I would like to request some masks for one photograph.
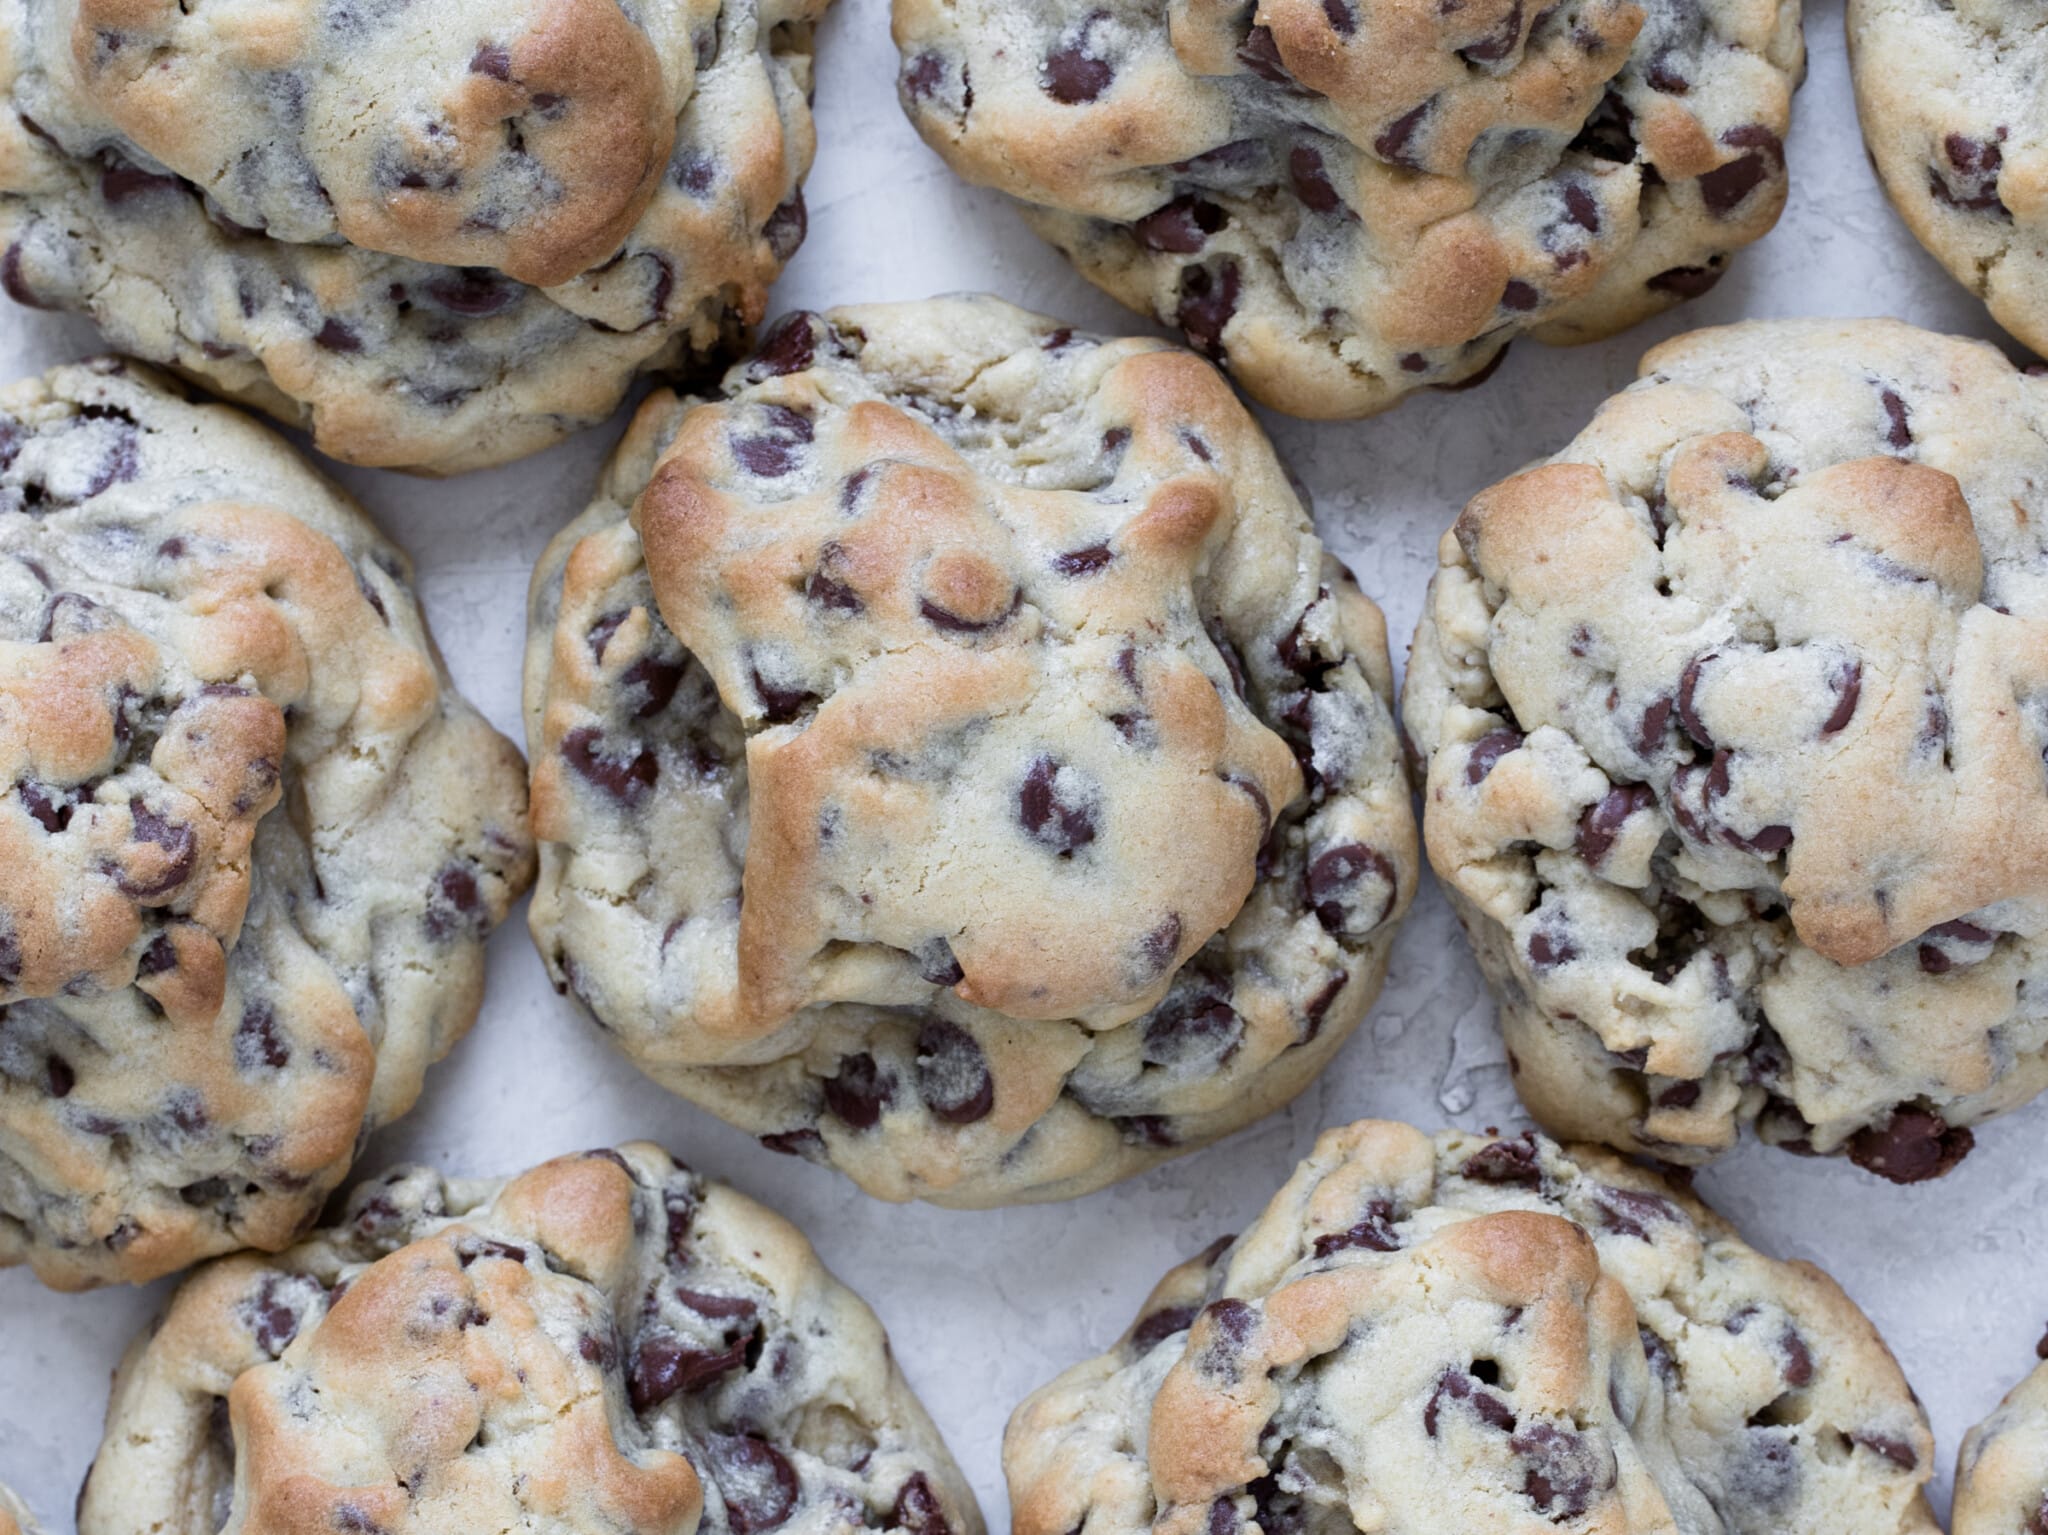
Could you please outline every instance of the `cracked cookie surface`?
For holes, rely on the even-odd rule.
[[[2048,108],[2039,85],[2048,64],[2048,31],[2037,12],[2005,0],[1849,0],[1847,26],[1855,92],[1865,144],[1890,200],[1921,244],[1988,307],[1995,320],[2037,353],[2048,354]]]
[[[1302,416],[1352,418],[1386,408],[1415,388],[1478,382],[1518,334],[1565,343],[1601,337],[1713,286],[1731,253],[1769,231],[1783,204],[1791,91],[1804,66],[1797,0],[1737,6],[1724,0],[1477,0],[1452,5],[1430,0],[1125,0],[1028,6],[1009,0],[894,0],[900,99],[922,136],[962,176],[1017,198],[1029,223],[1115,298],[1182,331],[1262,402]]]
[[[285,1246],[342,1178],[362,1136],[410,1107],[426,1071],[469,1027],[482,989],[484,939],[532,877],[519,754],[455,693],[423,624],[404,557],[339,489],[310,470],[280,440],[228,408],[193,405],[165,379],[118,359],[99,359],[0,390],[0,869],[0,1263],[28,1263],[56,1286],[144,1280],[233,1248]]]
[[[259,6],[187,6],[160,0],[4,0],[0,27],[0,286],[18,303],[88,312],[114,343],[311,431],[323,451],[354,462],[445,473],[518,458],[612,412],[638,371],[714,363],[736,351],[806,227],[801,182],[811,162],[811,33],[828,0],[511,0],[438,0],[429,6],[278,0]]]
[[[1369,1121],[1327,1132],[1250,1229],[1168,1274],[1115,1347],[1035,1392],[1012,1416],[1003,1448],[1017,1535],[1373,1531],[1388,1535],[1654,1535],[1936,1535],[1921,1489],[1931,1474],[1932,1434],[1897,1365],[1869,1321],[1819,1269],[1765,1258],[1686,1191],[1601,1149],[1565,1148],[1530,1134],[1508,1139]]]
[[[1418,864],[1379,613],[1323,549],[1262,432],[1208,363],[1155,341],[1101,340],[984,297],[787,316],[712,401],[650,400],[608,470],[594,505],[549,548],[532,588],[526,695],[541,873],[531,925],[551,972],[650,1075],[777,1147],[831,1162],[881,1196],[981,1205],[1078,1194],[1235,1128],[1290,1099],[1331,1055],[1376,995]]]
[[[1971,1148],[1969,1126],[2029,1099],[2048,1082],[2048,467],[2048,388],[1987,346],[1875,321],[1755,323],[1699,332],[1649,352],[1639,380],[1548,462],[1479,494],[1444,538],[1404,689],[1404,723],[1428,764],[1424,838],[1494,991],[1523,1102],[1552,1130],[1682,1162],[1727,1148],[1746,1122],[1781,1146],[1847,1156],[1897,1182],[1940,1175]]]
[[[2048,1530],[2048,1364],[2042,1364],[2012,1390],[1989,1417],[1968,1432],[1959,1451],[1951,1525],[1952,1535],[2037,1535]],[[2043,1340],[2043,1357],[2048,1359],[2048,1340]]]
[[[880,1323],[783,1218],[641,1143],[557,1159],[509,1180],[450,1180],[421,1167],[401,1167],[355,1189],[338,1222],[274,1257],[243,1254],[202,1268],[178,1291],[161,1321],[132,1344],[115,1379],[105,1437],[80,1499],[79,1535],[237,1535],[317,1529],[423,1535],[517,1528],[554,1534],[743,1535],[879,1530],[914,1535],[982,1535],[975,1501],[894,1361]]]

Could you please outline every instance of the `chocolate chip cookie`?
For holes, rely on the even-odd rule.
[[[56,1287],[145,1280],[235,1247],[283,1248],[341,1180],[363,1135],[411,1106],[426,1070],[467,1028],[479,1006],[485,938],[532,876],[520,756],[454,692],[423,623],[405,559],[343,493],[236,411],[193,404],[159,375],[104,358],[0,390],[0,871],[0,1264],[27,1262]]]
[[[1901,1183],[1943,1174],[1971,1148],[1970,1125],[2029,1099],[2048,1077],[2048,383],[2020,374],[1992,347],[1877,321],[1755,323],[1693,333],[1651,351],[1638,380],[1553,459],[1479,494],[1444,538],[1405,686],[1404,722],[1427,765],[1424,838],[1494,990],[1523,1101],[1552,1131],[1687,1163],[1727,1148],[1745,1122],[1790,1150],[1840,1154]]]
[[[611,413],[637,371],[722,361],[761,315],[768,286],[805,234],[801,181],[811,161],[811,34],[827,0],[723,6],[719,0],[437,0],[432,4],[321,0],[194,6],[159,0],[15,0],[0,24],[0,287],[20,303],[88,312],[115,343],[311,431],[322,450],[353,462],[444,473],[515,459]]]
[[[1890,200],[1923,246],[1987,305],[1996,321],[2037,352],[2048,353],[2048,105],[2042,102],[2037,84],[2048,64],[2048,33],[2038,13],[2008,0],[1848,0],[1847,27],[1857,104],[1866,146]]]
[[[1566,1149],[1530,1134],[1507,1140],[1369,1121],[1327,1132],[1251,1228],[1168,1274],[1115,1347],[1035,1392],[1012,1417],[1003,1448],[1017,1535],[1136,1535],[1355,1528],[1385,1535],[1537,1535],[1562,1528],[1611,1535],[1720,1531],[1735,1535],[1938,1535],[1923,1494],[1934,1444],[1924,1416],[1875,1328],[1827,1276],[1809,1265],[1767,1259],[1697,1200],[1650,1172],[1597,1149]]]
[[[1386,408],[1415,388],[1478,382],[1520,333],[1557,343],[1599,338],[1713,286],[1731,253],[1769,231],[1786,198],[1783,138],[1803,57],[1798,0],[1738,6],[1723,0],[1259,0],[1254,4],[1120,0],[894,0],[900,98],[921,135],[963,176],[1018,198],[1028,222],[1113,297],[1180,330],[1262,402],[1300,416],[1353,418]]]
[[[555,1160],[508,1181],[448,1180],[421,1167],[402,1168],[357,1188],[338,1222],[275,1257],[240,1255],[204,1267],[180,1288],[162,1322],[133,1343],[115,1379],[105,1438],[80,1498],[79,1535],[210,1535],[215,1529],[373,1531],[427,1535],[509,1529],[671,1535],[888,1530],[910,1535],[981,1535],[982,1520],[938,1433],[903,1379],[875,1315],[826,1270],[802,1234],[777,1215],[642,1143]]]
[[[710,400],[655,396],[638,415],[588,511],[551,545],[534,580],[525,691],[541,866],[531,925],[551,973],[655,1079],[781,1149],[833,1164],[882,1197],[974,1205],[1073,1196],[1237,1128],[1293,1097],[1334,1052],[1376,995],[1418,865],[1380,614],[1325,551],[1263,433],[1210,365],[1162,342],[1094,338],[987,297],[789,315]]]
[[[2041,1535],[2048,1530],[2048,1364],[2043,1364],[2009,1393],[1992,1415],[1966,1434],[1958,1459],[1951,1527],[1954,1535]],[[2048,1339],[2044,1339],[2039,1351],[2048,1360]]]

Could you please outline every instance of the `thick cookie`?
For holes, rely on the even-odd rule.
[[[1530,1134],[1506,1140],[1368,1121],[1328,1132],[1248,1232],[1169,1273],[1115,1348],[1040,1389],[1013,1414],[1003,1448],[1017,1535],[1210,1535],[1354,1528],[1384,1535],[1691,1535],[1939,1535],[1920,1489],[1931,1475],[1932,1434],[1895,1362],[1869,1321],[1819,1269],[1761,1256],[1710,1210],[1657,1176],[1596,1149],[1567,1150]]]
[[[800,183],[811,162],[811,32],[827,0],[722,6],[717,0],[438,0],[423,5],[292,0],[204,7],[163,0],[3,0],[0,32],[0,286],[19,303],[87,311],[115,343],[311,431],[323,451],[354,462],[445,473],[516,458],[611,413],[638,370],[714,362],[735,350],[806,227]]]
[[[116,1375],[104,1440],[80,1498],[79,1535],[253,1535],[260,1531],[380,1531],[395,1535],[460,1535],[512,1529],[595,1535],[754,1535],[890,1529],[908,1535],[981,1535],[981,1518],[938,1433],[898,1371],[881,1326],[863,1302],[829,1274],[800,1232],[769,1210],[674,1163],[656,1147],[639,1144],[555,1160],[508,1181],[446,1180],[423,1168],[401,1168],[355,1190],[340,1221],[275,1257],[239,1256],[211,1264],[184,1283],[161,1322],[134,1342]]]
[[[1076,1195],[1241,1126],[1291,1098],[1333,1053],[1376,995],[1418,867],[1380,614],[1322,548],[1267,440],[1212,367],[1159,341],[1090,338],[990,298],[790,315],[712,401],[656,396],[641,411],[588,511],[553,543],[534,577],[525,693],[542,870],[531,926],[550,969],[651,1076],[779,1148],[833,1163],[881,1196],[977,1205]]]
[[[1959,1453],[1951,1525],[1953,1535],[2048,1535],[2048,1363],[2038,1367],[2008,1394],[1991,1416],[1968,1432]],[[2044,1339],[2040,1353],[2048,1359],[2048,1339]]]
[[[1428,761],[1424,837],[1496,995],[1522,1098],[1552,1132],[1691,1163],[1728,1147],[1745,1121],[1792,1150],[1840,1153],[1897,1182],[1945,1173],[1972,1145],[1967,1126],[2025,1101],[2048,1083],[2048,386],[2021,375],[1994,349],[1884,321],[1754,323],[1694,333],[1651,351],[1639,379],[1557,456],[1478,495],[1444,538],[1404,689],[1407,733]]]
[[[1987,304],[1994,319],[2037,352],[2048,354],[2048,105],[2039,83],[2048,65],[2048,32],[2038,12],[2009,0],[1848,0],[1847,27],[1856,96],[1865,141],[1885,191],[1916,237],[1956,278]]]
[[[1018,198],[1031,225],[1118,300],[1181,330],[1262,402],[1305,417],[1355,417],[1386,408],[1414,388],[1479,381],[1519,333],[1565,343],[1601,337],[1713,286],[1731,253],[1769,231],[1786,197],[1783,139],[1803,58],[1798,0],[1570,0],[1260,0],[1255,4],[1121,0],[894,0],[900,99],[922,135],[962,176]]]
[[[453,690],[424,627],[404,560],[343,493],[236,411],[192,404],[147,369],[105,358],[0,390],[0,871],[0,1264],[28,1262],[53,1286],[144,1280],[233,1248],[286,1246],[341,1180],[363,1135],[411,1106],[426,1070],[467,1029],[479,1005],[485,936],[532,877],[521,759]]]

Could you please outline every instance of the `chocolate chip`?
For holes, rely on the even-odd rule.
[[[1590,191],[1581,183],[1572,182],[1565,185],[1563,195],[1567,221],[1591,233],[1597,233],[1600,228],[1599,205]]]
[[[1296,195],[1305,207],[1314,213],[1331,213],[1344,205],[1327,173],[1322,152],[1312,145],[1298,143],[1289,153],[1289,177]]]
[[[1177,956],[1183,930],[1182,918],[1176,913],[1170,913],[1141,940],[1138,949],[1139,963],[1146,971],[1155,976],[1167,970]]]
[[[796,1509],[800,1488],[797,1472],[780,1452],[755,1435],[708,1434],[705,1443],[712,1474],[725,1503],[727,1523],[735,1535],[752,1535],[782,1526]]]
[[[812,366],[815,353],[814,322],[816,317],[808,311],[799,310],[789,313],[777,321],[760,343],[749,365],[750,376],[759,379],[802,372]]]
[[[1822,727],[1821,735],[1831,735],[1845,728],[1853,718],[1859,702],[1862,674],[1861,662],[1852,660],[1837,665],[1830,677],[1830,684],[1837,696],[1836,706]]]
[[[1375,153],[1384,160],[1412,169],[1422,168],[1412,141],[1435,105],[1436,98],[1432,97],[1386,125],[1374,139],[1373,146]]]
[[[1652,56],[1644,72],[1645,80],[1653,89],[1666,94],[1685,96],[1690,90],[1690,82],[1672,61],[1673,50],[1667,48],[1660,50]]]
[[[1518,1139],[1493,1141],[1468,1159],[1458,1171],[1460,1175],[1470,1180],[1493,1185],[1540,1187],[1542,1178],[1538,1149],[1532,1133],[1524,1132]]]
[[[1663,1090],[1655,1100],[1657,1106],[1674,1109],[1690,1108],[1698,1102],[1702,1091],[1701,1084],[1696,1081],[1680,1081]]]
[[[798,189],[792,193],[790,198],[775,209],[764,227],[763,233],[776,260],[786,263],[801,245],[807,234],[807,211],[802,191]]]
[[[1110,86],[1115,72],[1111,64],[1086,52],[1085,41],[1077,41],[1054,49],[1045,59],[1040,76],[1041,89],[1060,104],[1075,105],[1093,102]]]
[[[1608,1186],[1600,1188],[1594,1195],[1594,1201],[1600,1212],[1603,1226],[1619,1234],[1647,1241],[1649,1237],[1648,1228],[1654,1225],[1677,1222],[1682,1218],[1676,1206],[1661,1196],[1636,1190]]]
[[[463,863],[450,863],[441,870],[430,890],[424,923],[429,938],[436,942],[447,942],[462,932],[481,939],[486,911],[474,866]]]
[[[1527,282],[1517,279],[1511,279],[1506,283],[1500,302],[1501,307],[1518,312],[1530,312],[1539,306],[1540,295],[1537,289]]]
[[[73,816],[74,804],[72,793],[67,791],[52,792],[41,784],[25,781],[19,785],[17,792],[23,810],[50,834],[55,835],[67,829]]]
[[[1496,63],[1508,58],[1520,43],[1523,12],[1521,0],[1515,1],[1493,30],[1478,41],[1457,51],[1460,57],[1471,64]]]
[[[1625,784],[1613,787],[1581,816],[1575,841],[1576,851],[1588,864],[1596,866],[1604,861],[1629,818],[1655,806],[1654,790],[1643,784]]]
[[[1229,1060],[1241,1045],[1246,1026],[1224,992],[1216,989],[1203,977],[1178,985],[1144,1022],[1142,1059],[1148,1064],[1182,1069],[1198,1064],[1211,1070]]]
[[[363,343],[359,334],[349,325],[339,319],[330,317],[325,320],[313,338],[316,344],[324,350],[341,354],[354,354],[363,351]]]
[[[1097,833],[1093,787],[1074,769],[1048,754],[1035,758],[1018,793],[1019,820],[1031,839],[1063,858],[1092,843]]]
[[[1086,547],[1057,554],[1051,562],[1054,570],[1067,577],[1077,577],[1094,574],[1107,567],[1114,559],[1114,553],[1107,544],[1097,544]]]
[[[1888,419],[1887,442],[1896,449],[1902,449],[1911,445],[1914,440],[1909,421],[1909,411],[1902,397],[1892,388],[1886,387],[1880,390],[1880,401]]]
[[[137,198],[182,190],[183,183],[175,177],[151,173],[109,152],[105,159],[100,179],[100,194],[110,206],[117,206]]]
[[[0,286],[13,301],[26,307],[38,309],[53,309],[55,305],[34,291],[28,282],[23,270],[23,251],[19,241],[10,244],[0,259]]]
[[[935,937],[920,948],[916,955],[922,979],[935,986],[952,987],[964,979],[964,972],[948,941],[942,937]]]
[[[602,733],[594,727],[578,727],[565,737],[561,748],[564,757],[581,778],[623,805],[634,806],[655,784],[659,775],[658,762],[652,750],[643,750],[630,757],[606,755]]]
[[[902,73],[902,85],[912,99],[919,100],[927,99],[934,95],[945,75],[944,61],[937,53],[927,52],[914,57]]]
[[[1732,148],[1745,149],[1749,152],[1698,177],[1697,182],[1703,201],[1710,214],[1720,217],[1731,213],[1760,185],[1784,164],[1782,145],[1775,133],[1761,125],[1751,124],[1730,129],[1721,134],[1721,143]]]
[[[841,1058],[836,1075],[823,1083],[823,1094],[828,1109],[852,1130],[866,1130],[876,1125],[893,1096],[894,1077],[879,1068],[871,1055],[864,1052]]]
[[[1711,290],[1723,276],[1723,269],[1715,266],[1681,266],[1664,270],[1647,279],[1646,286],[1653,291],[1667,293],[1682,299],[1698,298]]]
[[[677,1286],[672,1293],[687,1309],[714,1321],[751,1324],[759,1310],[753,1301],[741,1296],[728,1296]]]
[[[1543,1513],[1559,1524],[1579,1517],[1586,1511],[1604,1468],[1611,1483],[1612,1465],[1603,1468],[1583,1435],[1538,1421],[1515,1435],[1509,1446],[1526,1461],[1522,1492]]]
[[[478,45],[469,63],[469,73],[481,74],[500,81],[508,81],[511,77],[511,57],[508,49],[498,44],[486,42]]]
[[[1695,657],[1687,663],[1682,674],[1677,700],[1677,707],[1682,729],[1699,745],[1711,750],[1716,744],[1697,711],[1695,695],[1704,667],[1718,658],[1717,653],[1711,652]]]
[[[487,1257],[524,1266],[527,1259],[526,1248],[488,1238],[471,1236],[461,1239],[458,1245],[458,1259],[460,1268],[467,1269],[480,1259]]]
[[[1376,927],[1392,907],[1397,886],[1393,866],[1379,851],[1358,843],[1346,843],[1325,850],[1311,857],[1305,872],[1307,899],[1321,926],[1330,933],[1361,936]],[[1386,885],[1386,894],[1368,922],[1354,922],[1353,899],[1359,885],[1370,875]]]
[[[154,878],[141,879],[122,872],[116,874],[115,883],[125,895],[140,900],[154,899],[180,887],[190,878],[197,851],[197,839],[192,827],[156,815],[139,796],[131,798],[130,805],[134,840],[157,847],[164,855],[164,866]]]
[[[1849,1438],[1854,1444],[1864,1447],[1905,1471],[1913,1471],[1917,1466],[1917,1456],[1911,1446],[1903,1441],[1875,1431],[1866,1430],[1849,1434]]]
[[[1183,268],[1175,319],[1190,344],[1214,360],[1222,361],[1226,353],[1222,335],[1235,314],[1241,290],[1240,271],[1236,260],[1227,258],[1218,263],[1214,271],[1201,265]]]
[[[1640,755],[1648,757],[1656,753],[1665,742],[1673,706],[1673,699],[1667,695],[1658,695],[1647,707],[1638,728],[1636,745]]]
[[[1021,591],[1015,591],[1008,607],[996,617],[985,619],[971,619],[955,613],[927,598],[920,599],[919,615],[935,627],[948,632],[971,634],[983,633],[1000,627],[1017,612],[1021,604]]]
[[[1565,928],[1560,914],[1552,914],[1545,925],[1537,927],[1528,938],[1526,950],[1531,969],[1537,973],[1547,972],[1579,959],[1579,952]]]
[[[67,1098],[76,1086],[76,1074],[71,1065],[60,1056],[53,1053],[46,1057],[46,1087],[50,1096],[57,1099]]]
[[[1189,1306],[1167,1308],[1148,1314],[1137,1323],[1131,1334],[1131,1345],[1140,1352],[1147,1352],[1159,1343],[1190,1328],[1196,1316],[1196,1308]]]
[[[1245,38],[1236,51],[1237,60],[1257,75],[1270,83],[1289,86],[1297,85],[1282,60],[1275,36],[1267,25],[1255,24],[1249,29]]]
[[[987,1116],[993,1108],[995,1088],[984,1050],[975,1037],[959,1025],[937,1017],[926,1017],[916,1041],[916,1066],[919,1096],[936,1119],[956,1125],[971,1124]]]
[[[252,1001],[246,1005],[234,1037],[233,1046],[237,1069],[247,1075],[262,1069],[281,1070],[290,1063],[291,1051],[280,1032],[272,1008],[263,1001]]]
[[[1785,1360],[1784,1377],[1788,1385],[1795,1388],[1803,1388],[1811,1384],[1814,1377],[1814,1363],[1811,1351],[1800,1334],[1789,1326],[1780,1336],[1778,1343],[1779,1351]]]
[[[786,723],[796,718],[808,704],[815,702],[818,695],[807,690],[782,686],[765,680],[757,664],[750,668],[750,677],[761,704],[763,716],[770,724]]]
[[[1360,1249],[1378,1252],[1398,1251],[1401,1244],[1393,1228],[1397,1216],[1392,1202],[1384,1199],[1376,1199],[1369,1202],[1359,1220],[1346,1230],[1317,1237],[1313,1245],[1314,1257],[1324,1258],[1340,1251]]]
[[[1492,731],[1479,739],[1470,749],[1464,775],[1467,785],[1478,786],[1490,775],[1500,758],[1520,748],[1524,739],[1519,732],[1507,729]]]
[[[689,1347],[672,1333],[660,1332],[643,1337],[636,1345],[627,1374],[628,1396],[635,1411],[645,1414],[681,1392],[699,1389],[744,1364],[748,1344],[744,1341],[722,1350],[702,1350]]]
[[[943,1511],[936,1493],[924,1471],[916,1471],[905,1481],[894,1502],[891,1521],[894,1527],[906,1531],[911,1535],[952,1535],[952,1528]]]
[[[1305,1026],[1301,1041],[1305,1043],[1316,1038],[1329,1008],[1342,992],[1350,977],[1347,970],[1339,968],[1332,972],[1322,987],[1305,1002],[1303,1008],[1303,1019]]]
[[[1936,200],[1961,210],[1996,212],[2007,219],[2011,217],[1998,194],[1997,186],[2002,165],[2002,143],[2009,131],[2001,125],[1989,139],[1976,139],[1960,133],[1949,133],[1942,142],[1949,169],[1937,165],[1930,167],[1929,191]]]
[[[1423,1410],[1423,1425],[1428,1438],[1438,1438],[1441,1413],[1449,1406],[1460,1405],[1475,1413],[1482,1424],[1499,1432],[1513,1433],[1517,1423],[1516,1415],[1504,1400],[1485,1388],[1477,1378],[1466,1371],[1452,1368],[1443,1371]]]
[[[1950,1127],[1941,1117],[1927,1110],[1901,1106],[1881,1125],[1864,1128],[1851,1137],[1847,1153],[1855,1164],[1896,1184],[1910,1184],[1943,1176],[1953,1169],[1974,1147],[1974,1135],[1967,1127]]]
[[[736,434],[730,439],[734,458],[750,473],[761,478],[778,478],[791,472],[800,460],[802,447],[814,441],[814,427],[809,418],[786,406],[771,404],[760,408],[765,429],[759,433]]]
[[[1345,0],[1322,0],[1322,8],[1326,18],[1333,30],[1347,39],[1355,34],[1357,27],[1357,15]]]
[[[1211,202],[1191,195],[1177,198],[1135,221],[1131,229],[1140,244],[1153,251],[1186,254],[1201,251],[1208,237],[1224,228],[1228,220],[1224,210]]]

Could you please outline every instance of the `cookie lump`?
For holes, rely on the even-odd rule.
[[[2048,1529],[2048,1363],[2038,1367],[2005,1397],[1992,1414],[1966,1434],[1958,1456],[1951,1526],[1953,1535],[2030,1535]],[[2048,1359],[2048,1342],[2036,1350]]]
[[[589,511],[543,558],[529,627],[528,718],[544,870],[532,926],[551,969],[646,1071],[778,1147],[832,1162],[884,1196],[977,1204],[1079,1192],[1236,1127],[1296,1093],[1369,1005],[1413,885],[1413,837],[1390,715],[1381,617],[1319,543],[1263,436],[1208,364],[1158,343],[1095,339],[986,298],[789,316],[710,401],[659,397],[642,411]]]
[[[146,1280],[224,1250],[287,1244],[343,1176],[360,1136],[410,1107],[425,1069],[465,1031],[481,994],[483,941],[532,877],[522,766],[515,751],[454,692],[432,649],[403,558],[339,491],[234,412],[194,406],[157,374],[104,358],[0,390],[0,868],[0,1237],[0,1264],[27,1262],[55,1286]]]
[[[814,148],[809,103],[813,32],[825,0],[737,7],[701,0],[623,9],[612,0],[450,0],[430,6],[284,4],[254,11],[108,0],[32,0],[10,12],[0,84],[0,286],[18,303],[86,312],[120,345],[313,432],[321,449],[349,461],[446,473],[518,458],[609,414],[639,370],[718,364],[738,350],[807,226],[801,187]]]
[[[508,1181],[449,1181],[421,1168],[398,1168],[356,1189],[338,1222],[272,1259],[246,1255],[208,1265],[177,1293],[162,1324],[132,1349],[116,1380],[105,1439],[80,1499],[81,1535],[144,1528],[189,1535],[303,1527],[408,1532],[502,1528],[727,1532],[891,1530],[911,1535],[980,1535],[980,1515],[941,1440],[899,1374],[874,1315],[825,1271],[801,1234],[772,1213],[641,1144],[558,1159]]]
[[[1553,460],[1480,494],[1444,539],[1403,702],[1408,733],[1428,759],[1424,836],[1494,989],[1523,1101],[1551,1129],[1683,1163],[1730,1146],[1744,1123],[1789,1150],[1837,1153],[1900,1183],[1941,1175],[1971,1149],[1971,1125],[2031,1098],[2048,1080],[2048,1020],[2040,1006],[2048,916],[2048,568],[2042,547],[2043,389],[1986,346],[1870,321],[1757,323],[1701,332],[1651,351],[1639,379]]]
[[[1067,1372],[1019,1406],[1005,1436],[1004,1459],[1018,1535],[1096,1532],[1314,1531],[1455,1532],[1803,1530],[1839,1535],[1937,1530],[1923,1495],[1934,1444],[1923,1414],[1872,1325],[1818,1269],[1763,1257],[1681,1188],[1601,1150],[1564,1148],[1531,1133],[1507,1139],[1368,1121],[1327,1132],[1251,1228],[1168,1274],[1114,1349]]]
[[[1263,403],[1303,416],[1333,418],[1370,415],[1418,388],[1479,383],[1518,334],[1564,343],[1600,337],[1713,287],[1732,253],[1768,232],[1784,203],[1791,92],[1804,67],[1796,4],[1733,9],[1712,0],[1486,0],[1450,6],[1413,0],[1265,0],[1254,6],[1175,3],[951,4],[895,0],[899,98],[919,133],[959,174],[1018,199],[1030,224],[1116,299],[1181,331]]]

